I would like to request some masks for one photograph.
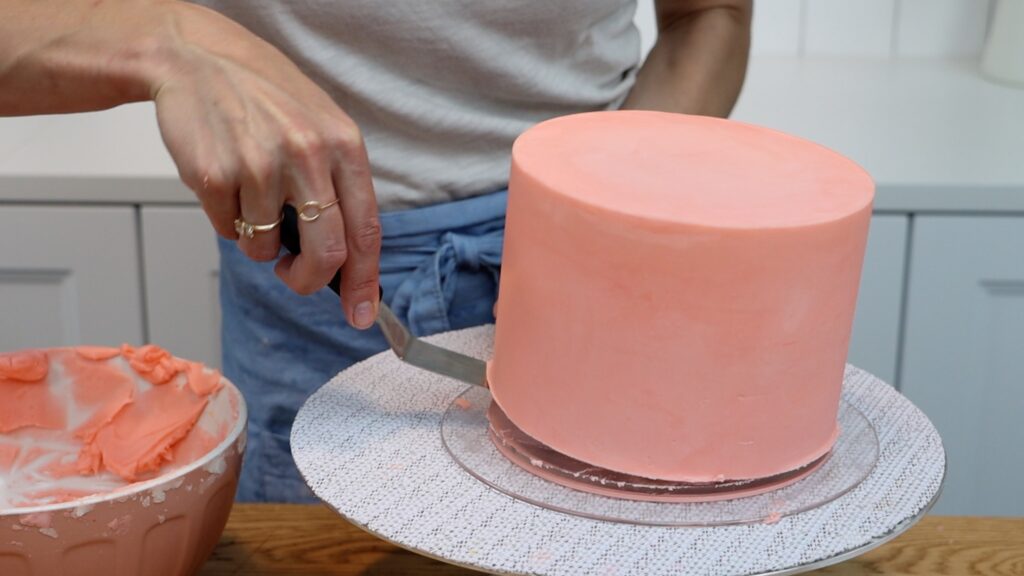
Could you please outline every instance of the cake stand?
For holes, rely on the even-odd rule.
[[[802,468],[775,476],[749,481],[726,480],[697,483],[661,481],[622,474],[592,466],[561,454],[538,442],[519,430],[492,401],[488,390],[474,386],[465,390],[446,411],[441,423],[442,442],[452,458],[470,474],[489,486],[513,497],[545,508],[594,519],[654,526],[688,526],[697,527],[777,521],[782,518],[821,506],[845,495],[869,475],[877,463],[879,447],[876,433],[867,418],[847,401],[842,402],[838,412],[839,435],[831,451]]]
[[[674,574],[788,574],[818,568],[854,557],[897,536],[920,519],[937,499],[945,474],[946,457],[938,432],[923,413],[891,387],[861,369],[847,367],[842,398],[869,421],[878,437],[878,458],[870,473],[847,493],[820,506],[779,517],[766,516],[761,522],[714,526],[664,526],[600,520],[544,508],[492,488],[465,470],[446,450],[440,429],[445,413],[466,385],[407,366],[387,352],[350,367],[311,396],[297,417],[292,434],[292,451],[299,469],[315,494],[349,521],[383,539],[429,557],[481,571],[500,574],[624,576]],[[479,327],[431,337],[434,343],[481,358],[490,357],[493,327]]]

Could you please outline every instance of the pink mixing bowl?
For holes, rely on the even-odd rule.
[[[127,485],[110,492],[62,503],[41,506],[0,509],[0,576],[180,576],[194,574],[214,549],[224,528],[233,503],[246,441],[246,407],[240,392],[229,382],[223,379],[223,387],[213,395],[196,425],[229,431],[226,437],[213,449],[197,460],[152,479]]]

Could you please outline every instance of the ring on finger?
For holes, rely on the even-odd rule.
[[[255,224],[247,222],[242,218],[240,217],[234,220],[235,232],[241,236],[243,235],[250,239],[254,237],[255,233],[272,231],[280,225],[283,220],[283,215],[276,221],[269,224]]]
[[[316,201],[310,201],[306,202],[299,208],[297,210],[298,217],[305,222],[312,222],[318,219],[321,215],[323,211],[339,202],[339,199],[335,199],[326,203],[320,203]]]

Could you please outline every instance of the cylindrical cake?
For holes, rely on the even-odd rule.
[[[654,112],[620,111],[572,115],[544,122],[525,132],[514,144],[494,356],[487,374],[495,401],[521,430],[559,452],[602,468],[650,478],[694,482],[763,478],[800,468],[829,451],[837,436],[836,416],[874,193],[872,178],[853,162],[819,145],[772,130],[726,120]]]

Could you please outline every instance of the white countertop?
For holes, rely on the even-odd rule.
[[[1000,85],[981,77],[974,62],[954,62],[938,60],[764,59],[754,61],[733,118],[779,129],[826,145],[862,164],[877,181],[876,209],[909,210],[1024,211],[1024,90]]]
[[[861,163],[879,183],[875,209],[885,211],[1024,211],[1024,90],[999,85],[982,78],[973,63],[936,60],[807,59],[755,57],[733,118],[782,130],[826,145]],[[195,203],[193,195],[177,181],[176,170],[162,144],[151,103],[130,105],[99,113],[0,119],[0,201],[58,202]]]

